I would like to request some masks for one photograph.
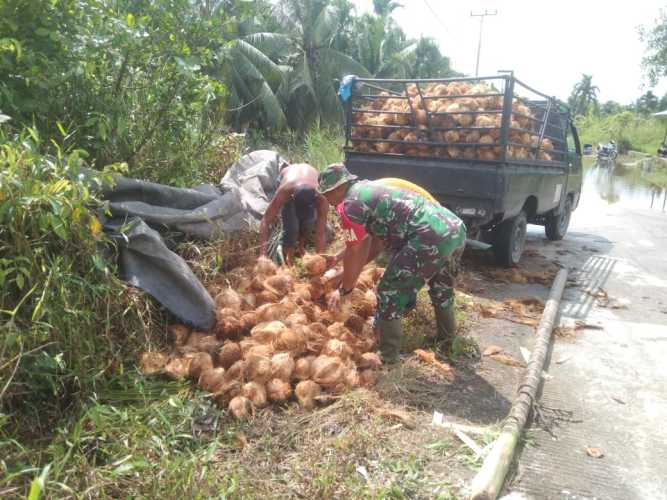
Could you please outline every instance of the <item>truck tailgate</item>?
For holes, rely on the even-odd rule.
[[[428,191],[443,204],[464,219],[476,219],[477,224],[482,224],[490,220],[499,205],[503,191],[501,170],[503,164],[486,162],[450,161],[444,162],[436,159],[413,157],[404,157],[347,151],[346,156],[346,166],[353,173],[362,178],[371,180],[390,177],[401,178],[419,185]]]

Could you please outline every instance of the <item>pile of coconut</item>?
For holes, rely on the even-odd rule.
[[[329,401],[344,391],[357,387],[375,385],[381,360],[373,350],[376,340],[371,321],[377,304],[374,288],[385,270],[372,266],[365,268],[341,311],[333,312],[327,309],[328,298],[337,285],[337,270],[326,271],[326,259],[318,255],[305,255],[298,268],[278,267],[268,259],[260,257],[255,265],[238,269],[228,277],[228,285],[216,294],[217,324],[213,332],[193,331],[182,324],[168,327],[173,350],[169,353],[144,352],[139,360],[143,373],[165,373],[173,379],[191,379],[203,390],[209,392],[218,405],[225,407],[238,419],[246,418],[256,409],[272,404],[281,404],[295,398],[305,409]]]
[[[452,82],[426,84],[419,87],[415,84],[409,84],[403,93],[393,95],[383,91],[353,114],[351,137],[353,147],[356,151],[415,156],[430,156],[454,159],[498,160],[501,156],[500,134],[504,95],[485,83]],[[539,128],[541,123],[524,100],[516,97],[512,101],[507,152],[507,157],[519,159],[536,159],[551,162],[555,144],[544,136],[540,142]]]

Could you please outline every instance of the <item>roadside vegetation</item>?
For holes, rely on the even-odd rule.
[[[453,498],[453,489],[438,476],[460,464],[467,471],[478,464],[443,433],[434,432],[418,441],[396,428],[396,416],[381,414],[382,404],[409,409],[411,418],[427,420],[445,391],[428,370],[409,363],[377,390],[384,400],[364,390],[345,396],[332,406],[308,415],[265,411],[248,424],[230,423],[203,395],[180,383],[142,377],[135,367],[136,353],[165,345],[168,317],[149,297],[116,279],[115,247],[98,222],[106,212],[97,190],[116,173],[177,186],[218,182],[228,166],[244,151],[261,148],[278,149],[288,160],[308,162],[319,168],[342,159],[342,110],[335,93],[341,77],[349,73],[387,77],[443,77],[457,74],[432,38],[410,39],[391,16],[401,5],[393,0],[373,0],[374,12],[360,15],[349,0],[117,0],[9,0],[0,3],[0,497],[200,497],[337,496]],[[194,255],[220,263],[225,242],[179,246],[200,276],[211,270],[197,268]],[[460,359],[476,358],[475,345],[461,344]],[[413,328],[424,323],[424,305],[406,324]],[[653,147],[653,138],[637,132],[638,147]],[[592,122],[582,133],[603,137]],[[396,390],[397,383],[411,387],[411,392]],[[364,463],[372,481],[357,469]]]
[[[405,77],[454,75],[449,62],[432,39],[409,39],[391,16],[400,5],[390,0],[376,0],[372,13],[360,14],[347,0],[230,0],[208,1],[11,0],[0,3],[0,497],[135,497],[288,495],[299,489],[309,496],[342,493],[374,495],[362,477],[343,479],[355,472],[347,462],[352,444],[369,457],[387,456],[380,468],[387,491],[399,494],[417,488],[424,458],[405,461],[384,451],[387,428],[396,424],[360,411],[360,398],[377,397],[363,393],[311,417],[266,413],[246,429],[230,422],[206,398],[180,383],[144,378],[135,367],[137,353],[164,345],[168,316],[149,297],[116,279],[115,243],[106,236],[99,221],[106,211],[97,189],[116,173],[177,186],[219,181],[228,166],[245,151],[262,147],[279,150],[288,160],[307,162],[321,168],[342,158],[342,110],[335,93],[344,74]],[[224,241],[178,245],[187,261],[204,278],[203,261],[228,266],[240,248]],[[323,456],[332,447],[339,450],[335,461],[316,470],[304,469],[308,457]],[[299,443],[293,443],[291,424],[315,428]],[[295,468],[291,482],[275,488],[286,466]],[[351,428],[351,436],[330,441],[331,429]],[[321,427],[337,410],[353,412],[341,422],[333,415],[330,428]],[[281,465],[277,455],[294,454]],[[268,463],[278,463],[278,470],[265,469]]]

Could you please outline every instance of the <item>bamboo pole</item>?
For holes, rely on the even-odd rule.
[[[543,367],[548,350],[555,321],[559,310],[561,297],[567,280],[568,273],[566,269],[561,269],[554,280],[542,317],[537,329],[535,343],[523,380],[518,389],[518,393],[500,434],[486,458],[480,470],[473,480],[471,488],[470,500],[495,500],[500,492],[507,473],[512,463],[517,443],[525,425],[540,384]]]

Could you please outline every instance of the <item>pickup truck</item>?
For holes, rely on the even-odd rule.
[[[560,240],[566,235],[572,211],[578,206],[582,180],[581,145],[568,108],[561,102],[525,85],[510,73],[491,77],[406,80],[346,77],[339,93],[346,112],[345,155],[347,169],[363,178],[374,179],[393,177],[401,178],[424,187],[441,203],[457,214],[466,224],[470,239],[478,240],[491,245],[499,265],[517,266],[523,251],[528,223],[544,226],[547,239]]]

